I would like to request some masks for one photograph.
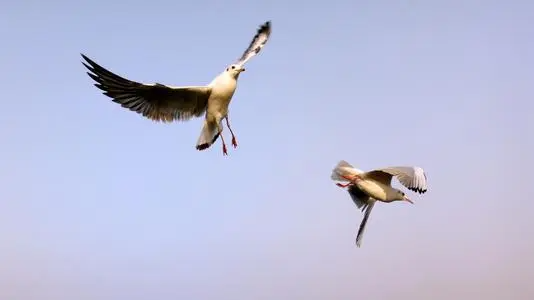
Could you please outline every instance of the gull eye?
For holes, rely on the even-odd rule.
[[[235,69],[235,66],[230,67],[233,69]]]

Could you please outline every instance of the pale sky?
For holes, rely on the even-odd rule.
[[[41,1],[5,2],[0,13],[0,80],[2,84],[0,184],[0,300],[161,300],[192,299],[209,300],[436,299],[534,299],[534,201],[527,176],[534,165],[534,1],[419,1],[233,1]],[[184,123],[158,124],[118,106],[94,87],[81,62],[80,52],[114,72],[131,80],[177,85],[205,85],[243,53],[261,23],[272,20],[272,37],[261,53],[248,63],[230,106],[230,121],[240,145],[223,158],[220,141],[206,152],[194,148],[202,124],[199,118]],[[396,203],[375,205],[360,248],[355,247],[355,238],[362,216],[345,192],[330,180],[330,171],[341,158],[364,170],[396,165],[417,165],[426,169],[430,190],[424,195],[408,194],[417,204]]]

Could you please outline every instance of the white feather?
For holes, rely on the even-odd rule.
[[[427,191],[427,180],[426,175],[423,169],[418,167],[397,166],[399,167],[391,167],[380,169],[378,170],[392,175],[396,177],[402,185],[411,190],[422,194]]]
[[[256,34],[251,42],[240,58],[235,64],[242,66],[249,60],[254,56],[258,54],[265,45],[270,37],[271,31],[271,22],[267,21],[259,27]]]
[[[341,176],[346,176],[357,175],[363,173],[363,171],[357,169],[347,162],[341,159],[332,171],[331,178],[332,180],[337,181],[347,181],[346,179]]]

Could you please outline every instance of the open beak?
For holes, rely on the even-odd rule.
[[[403,200],[408,202],[412,204],[413,204],[415,203],[408,198],[409,197],[404,196],[404,199]]]

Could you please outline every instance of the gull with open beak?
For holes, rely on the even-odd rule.
[[[422,194],[427,191],[427,180],[426,175],[423,169],[419,167],[408,167],[404,166],[383,168],[365,172],[357,169],[347,162],[342,159],[334,168],[331,175],[331,179],[335,181],[343,181],[349,183],[337,183],[341,188],[348,187],[348,191],[351,198],[358,208],[364,210],[364,217],[359,228],[356,240],[356,245],[360,247],[365,226],[371,211],[376,201],[386,202],[405,201],[413,204],[413,202],[406,196],[404,192],[391,186],[391,181],[393,176],[397,177],[400,183],[410,190]]]

